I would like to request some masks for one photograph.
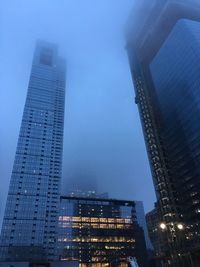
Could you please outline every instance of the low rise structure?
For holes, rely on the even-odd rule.
[[[79,267],[98,267],[115,266],[128,267],[128,257],[136,257],[140,267],[147,267],[147,255],[143,230],[137,222],[135,203],[134,201],[129,201],[99,198],[91,198],[63,196],[61,199],[61,203],[58,230],[58,253],[61,261],[79,261]]]

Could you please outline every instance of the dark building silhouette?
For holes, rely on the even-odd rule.
[[[134,84],[136,96],[135,100],[138,105],[155,188],[158,202],[158,214],[160,229],[160,233],[163,237],[165,250],[160,254],[168,266],[191,266],[195,266],[200,250],[200,154],[200,60],[200,2],[195,0],[156,0],[152,1],[144,0],[137,3],[129,22],[128,39],[127,47]]]
[[[66,69],[64,60],[58,57],[57,46],[44,42],[38,42],[34,55],[27,95],[16,152],[15,159],[10,184],[5,212],[1,234],[0,255],[1,260],[8,261],[28,261],[55,260],[55,250],[57,223],[60,194],[60,186],[62,162],[63,136],[64,113],[65,91],[65,76]]]
[[[146,219],[149,235],[151,241],[153,246],[154,250],[150,256],[151,256],[153,263],[153,265],[151,266],[158,267],[162,267],[161,263],[160,265],[160,260],[164,254],[163,251],[165,251],[165,242],[163,242],[162,238],[161,240],[162,236],[160,233],[160,225],[157,207],[154,208],[154,209],[146,214]]]
[[[151,241],[150,241],[148,232],[147,225],[146,221],[145,216],[144,206],[142,201],[133,201],[135,202],[135,206],[137,219],[138,224],[141,226],[144,232],[146,246],[147,248],[147,250],[152,250],[152,246]]]
[[[102,267],[111,266],[128,267],[127,257],[131,256],[135,256],[137,259],[140,267],[144,267],[147,266],[147,256],[144,235],[142,228],[138,225],[136,217],[135,202],[129,201],[99,198],[93,198],[61,196],[61,202],[60,213],[58,225],[58,247],[60,260],[68,261],[72,260],[79,261],[80,267]]]

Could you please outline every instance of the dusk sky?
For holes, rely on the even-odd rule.
[[[0,196],[1,202],[0,213],[2,217],[9,184],[26,95],[35,43],[39,39],[55,43],[59,46],[59,54],[67,60],[67,73],[64,144],[62,189],[64,193],[68,191],[67,181],[83,179],[87,182],[87,178],[97,184],[99,192],[108,192],[111,197],[115,198],[143,200],[146,212],[152,208],[155,201],[155,196],[140,123],[137,107],[134,102],[134,91],[125,46],[125,29],[128,18],[137,1],[131,0],[21,0],[1,0],[0,5],[0,78],[1,82],[0,97],[0,170],[1,178]]]

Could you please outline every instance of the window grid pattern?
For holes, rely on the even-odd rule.
[[[42,50],[40,44],[36,49],[33,62],[28,90],[19,136],[9,190],[2,229],[1,242],[2,247],[0,255],[2,259],[11,260],[35,260],[40,259],[55,260],[55,254],[56,230],[59,202],[60,186],[62,163],[64,109],[65,89],[65,63],[57,57],[56,47],[47,48],[53,61],[52,64],[44,64],[38,60]],[[49,59],[45,58],[46,63],[50,62]]]

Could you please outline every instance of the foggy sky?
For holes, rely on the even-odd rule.
[[[25,0],[5,0],[0,2],[0,79],[1,83],[0,94],[0,173],[1,185],[0,190],[1,208],[0,212],[2,216],[9,184],[26,95],[36,39],[41,39],[58,44],[60,54],[67,59],[68,70],[67,74],[64,142],[63,173],[62,188],[64,194],[68,189],[67,180],[84,179],[90,181],[94,179],[99,191],[108,192],[111,197],[127,199],[143,200],[146,211],[151,209],[155,200],[151,176],[147,159],[137,107],[134,102],[134,92],[126,53],[124,35],[125,25],[130,12],[134,5],[135,0]]]

